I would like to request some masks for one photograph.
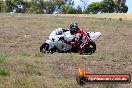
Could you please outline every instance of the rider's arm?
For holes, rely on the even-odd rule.
[[[85,37],[86,42],[87,44],[90,40],[89,34],[88,36],[86,32]]]
[[[70,30],[63,29],[62,28],[63,32],[66,32]]]
[[[88,33],[82,32],[81,33],[77,33],[76,36],[75,41],[71,42],[71,45],[75,46],[82,42],[85,44],[87,44],[88,43],[90,39],[88,35],[86,34]]]
[[[79,40],[75,40],[74,42],[70,42],[70,45],[74,46],[78,45],[81,41]]]
[[[73,46],[74,46],[78,45],[81,41],[83,36],[82,34],[77,33],[75,36],[75,40],[72,42],[69,43]]]

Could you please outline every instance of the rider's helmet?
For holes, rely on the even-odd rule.
[[[76,22],[74,22],[70,24],[70,31],[71,35],[74,35],[75,31],[76,32],[78,28],[78,26]]]

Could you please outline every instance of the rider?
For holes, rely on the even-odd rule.
[[[88,43],[90,39],[86,32],[85,32],[81,29],[78,27],[77,23],[74,22],[70,24],[70,31],[71,35],[75,35],[75,37],[74,41],[73,41],[69,43],[73,46],[77,46],[79,44],[80,45],[78,51],[79,54],[84,54],[84,49],[85,47]]]

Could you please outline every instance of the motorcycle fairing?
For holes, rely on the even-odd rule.
[[[91,40],[94,41],[101,36],[101,32],[87,32],[89,35]]]
[[[65,52],[71,49],[72,47],[72,46],[61,41],[57,41],[59,42],[54,45],[61,51]]]

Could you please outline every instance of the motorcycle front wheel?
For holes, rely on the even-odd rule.
[[[47,50],[48,52],[49,45],[47,43],[43,43],[40,47],[40,52],[45,53],[46,53]]]
[[[90,55],[95,52],[96,48],[96,46],[95,42],[91,41],[87,44],[89,45],[86,45],[84,52],[86,55]]]
[[[57,49],[55,48],[57,47],[54,47],[49,50],[49,44],[45,43],[43,43],[40,48],[40,52],[45,53],[53,54]]]

